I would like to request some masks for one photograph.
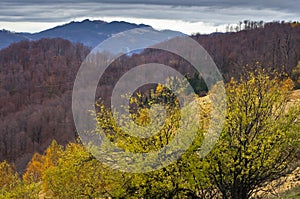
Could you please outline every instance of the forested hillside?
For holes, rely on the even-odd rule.
[[[209,53],[220,69],[222,73],[227,80],[232,76],[237,76],[241,70],[241,66],[250,65],[259,62],[266,67],[274,69],[285,70],[290,74],[293,68],[295,68],[300,57],[300,23],[285,23],[275,22],[273,23],[267,23],[262,27],[250,26],[243,30],[238,32],[218,33],[207,35],[194,35],[193,38],[199,42]]]
[[[266,198],[270,196],[281,196],[285,190],[293,188],[292,196],[300,196],[297,192],[299,184],[299,164],[299,122],[300,104],[293,94],[293,83],[291,79],[276,72],[263,69],[258,66],[255,71],[248,71],[238,80],[233,79],[226,85],[227,101],[226,117],[219,141],[206,157],[198,157],[202,152],[200,147],[208,140],[203,139],[203,134],[207,137],[214,136],[214,132],[208,131],[208,122],[212,104],[209,97],[200,98],[193,95],[202,112],[186,115],[192,119],[199,118],[200,125],[196,129],[193,141],[179,159],[167,165],[160,169],[147,172],[124,172],[117,169],[124,161],[126,166],[134,166],[139,169],[150,168],[167,160],[173,153],[177,153],[176,148],[170,150],[165,154],[160,154],[157,162],[140,161],[131,156],[124,158],[115,155],[120,151],[105,151],[105,158],[100,161],[94,157],[80,141],[69,143],[65,146],[61,146],[54,140],[43,153],[35,153],[27,166],[25,173],[16,172],[14,166],[5,161],[0,163],[0,198],[30,198],[34,199],[59,198],[76,198],[80,199],[101,198],[179,198],[193,198],[197,199],[212,198],[235,199]],[[183,115],[174,108],[176,102],[168,100],[162,102],[169,110],[165,125],[154,135],[146,139],[142,139],[129,135],[121,130],[111,117],[111,111],[100,105],[102,110],[97,114],[97,124],[101,127],[111,143],[130,152],[150,154],[149,158],[156,157],[148,151],[154,151],[166,146],[174,139],[176,140],[178,119]],[[133,118],[141,124],[147,123],[147,112],[142,108]],[[153,95],[159,99],[170,94],[166,89],[158,86]],[[189,139],[185,134],[191,133],[184,129],[184,133],[179,139],[183,140]],[[102,147],[95,145],[92,149],[100,152]],[[146,103],[151,106],[155,97]],[[101,132],[95,130],[96,135]],[[290,174],[286,180],[286,174]]]
[[[57,139],[60,143],[65,144],[69,141],[74,140],[74,128],[71,111],[71,94],[74,80],[78,69],[81,63],[90,50],[79,44],[73,44],[68,41],[60,39],[43,39],[43,40],[32,42],[25,41],[20,43],[14,44],[0,52],[0,127],[1,131],[0,156],[0,160],[16,161],[17,168],[24,168],[31,157],[33,152],[41,152],[50,144],[53,139]]]
[[[63,39],[44,39],[37,41],[25,41],[14,44],[0,51],[0,160],[7,160],[16,164],[17,169],[23,171],[34,152],[43,152],[53,139],[64,145],[73,140],[76,136],[71,109],[71,97],[72,89],[78,68],[91,49],[79,44],[75,44]],[[238,77],[246,64],[252,65],[259,61],[263,67],[273,69],[284,70],[290,75],[300,59],[300,23],[269,23],[262,27],[251,28],[237,32],[225,33],[218,33],[207,35],[195,35],[191,37],[196,40],[209,52],[227,81],[233,76]],[[187,62],[169,53],[157,51],[146,50],[140,54],[125,56],[114,62],[101,81],[102,86],[98,91],[98,95],[104,97],[109,95],[117,78],[136,65],[143,63],[156,62],[171,66],[185,73],[192,73]],[[198,94],[204,95],[206,91],[203,81],[193,74],[189,74],[191,83],[196,79],[194,84],[199,90]]]

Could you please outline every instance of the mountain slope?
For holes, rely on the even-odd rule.
[[[71,110],[71,96],[73,83],[78,69],[81,63],[90,50],[79,44],[73,44],[67,40],[57,39],[43,39],[38,41],[23,41],[12,45],[7,48],[0,51],[0,161],[6,160],[15,162],[18,169],[25,168],[27,163],[34,152],[42,152],[48,145],[54,139],[58,140],[62,145],[74,139],[74,128]]]
[[[44,38],[61,38],[66,39],[74,43],[81,43],[85,45],[90,47],[94,47],[101,42],[114,34],[131,29],[140,28],[151,27],[143,24],[138,25],[131,23],[121,21],[121,22],[114,21],[109,23],[103,21],[97,20],[93,21],[85,20],[81,22],[71,22],[67,24],[59,26],[40,32],[31,34],[32,33],[16,33],[5,30],[0,31],[0,49],[2,49],[10,45],[10,44],[24,40],[38,40]]]
[[[8,46],[13,43],[28,39],[31,39],[27,37],[27,34],[26,36],[21,33],[19,34],[15,33],[5,30],[0,30],[0,49],[2,49]]]
[[[24,41],[14,44],[0,51],[0,160],[8,160],[14,162],[19,170],[25,167],[34,152],[43,152],[53,138],[62,144],[74,140],[74,126],[71,109],[71,97],[74,81],[79,67],[91,48],[62,39],[43,39],[38,41]],[[300,26],[293,27],[288,24],[279,24],[275,23],[259,29],[241,31],[237,33],[202,35],[196,35],[192,37],[205,47],[216,63],[223,75],[229,80],[233,75],[237,76],[241,71],[241,67],[248,63],[259,61],[266,67],[270,69],[281,69],[283,64],[290,71],[295,67],[300,57]],[[118,79],[132,67],[146,63],[159,63],[167,65],[179,71],[186,72],[189,64],[184,60],[175,55],[149,49],[133,56],[124,56],[114,62],[99,81],[103,86],[103,90],[97,91],[99,95],[108,98],[111,90]],[[57,31],[62,33],[65,27],[61,27],[42,34],[49,34]],[[70,30],[79,23],[69,25]],[[91,27],[91,33],[96,30]]]
[[[85,45],[90,47],[94,47],[101,42],[114,34],[131,29],[149,27],[149,26],[141,24],[141,25],[134,24],[125,22],[118,22],[116,21],[109,23],[99,20],[95,21],[85,20],[81,22],[73,22],[47,30],[43,31],[39,33],[32,34],[31,38],[36,40],[43,38],[63,38],[75,43],[81,43]]]

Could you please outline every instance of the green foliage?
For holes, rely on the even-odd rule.
[[[124,178],[123,174],[106,167],[92,156],[82,144],[70,143],[64,149],[54,141],[45,151],[44,155],[35,154],[28,165],[26,173],[23,176],[24,181],[20,182],[16,189],[11,192],[6,192],[3,198],[15,198],[16,195],[22,196],[23,193],[24,198],[35,198],[39,197],[50,198],[104,198],[112,197],[117,198],[124,194],[123,183]]]
[[[0,199],[5,199],[9,198],[12,199],[27,198],[25,199],[37,198],[40,190],[40,185],[38,184],[28,184],[24,182],[23,183],[19,177],[18,178],[18,173],[14,171],[14,168],[10,164],[5,161],[1,163],[0,164]]]
[[[97,196],[97,192],[102,183],[100,177],[99,179],[100,174],[99,170],[94,168],[98,161],[89,159],[93,159],[82,147],[74,144],[69,144],[66,148],[56,167],[52,167],[45,171],[45,175],[43,181],[47,190],[51,190],[51,196],[54,198],[74,198],[74,196],[77,198],[92,198]]]
[[[0,163],[0,177],[1,181],[0,182],[0,186],[2,189],[3,190],[9,190],[14,188],[19,182],[18,174],[15,172],[13,166],[11,166],[8,162],[4,161],[5,162]]]
[[[5,192],[1,192],[0,195],[0,199],[35,199],[39,198],[41,187],[40,183],[34,183],[28,184],[21,182],[13,189]]]
[[[195,92],[196,93],[200,95],[203,95],[207,93],[208,91],[207,85],[206,84],[202,77],[201,76],[200,78],[198,73],[193,73],[195,74],[191,77],[187,77],[190,84],[193,88]]]
[[[233,79],[229,83],[227,89],[228,105],[226,121],[220,140],[211,153],[205,159],[211,166],[209,173],[212,181],[218,188],[222,192],[223,198],[231,198],[235,199],[244,198],[249,198],[255,189],[267,181],[278,178],[288,172],[289,166],[294,160],[299,145],[298,130],[296,120],[299,113],[299,105],[291,107],[287,106],[290,93],[293,88],[293,84],[291,80],[277,73],[258,68],[253,72],[248,72],[241,78],[239,82]]]
[[[298,61],[298,63],[296,67],[296,69],[295,67],[292,71],[292,76],[291,76],[295,84],[295,89],[299,89],[300,87],[300,61]]]
[[[188,129],[196,132],[193,142],[178,160],[161,169],[144,173],[128,173],[115,170],[96,159],[81,143],[70,143],[64,147],[53,141],[43,155],[35,154],[21,180],[12,166],[6,162],[0,163],[0,198],[116,198],[216,198],[247,199],[265,183],[284,175],[291,169],[297,153],[299,153],[299,125],[297,121],[300,109],[298,104],[289,105],[289,99],[293,86],[292,80],[283,75],[258,68],[253,72],[248,72],[237,81],[232,79],[227,86],[227,108],[225,125],[218,143],[206,157],[200,158],[200,148],[203,144],[204,136],[210,124],[210,115],[212,107],[211,99],[209,95],[203,98],[191,95],[186,98],[196,99],[201,113],[197,116],[187,112],[188,118],[197,118],[200,127],[196,129]],[[150,110],[153,106],[157,105],[166,110],[165,122],[157,132],[157,125],[149,128],[150,136],[143,138],[129,134],[126,130],[133,133],[138,130],[131,124],[125,125],[125,130],[120,128],[110,111],[102,103],[98,107],[98,111],[95,115],[99,128],[103,129],[106,136],[114,145],[127,151],[137,153],[144,153],[158,150],[167,145],[176,137],[182,115],[176,98],[164,85],[159,85],[146,100],[139,94],[135,97],[130,98],[131,117],[138,126],[148,126],[151,122],[152,116],[161,109]],[[107,159],[113,162],[117,160],[113,156]],[[118,115],[120,119],[125,119],[125,115]],[[182,135],[181,139],[188,139]]]
[[[204,130],[207,126],[210,109],[210,103],[202,104],[205,100],[193,95],[189,95],[185,97],[195,99],[199,102],[197,106],[202,110],[199,117],[187,111],[188,117],[193,119],[201,117],[201,121],[197,121],[202,128],[197,127],[195,138],[192,144],[179,160],[161,169],[145,173],[139,173],[135,174],[129,173],[124,174],[123,186],[125,195],[121,196],[127,198],[188,198],[192,197],[197,198],[212,197],[215,193],[214,187],[211,183],[206,171],[209,166],[207,162],[202,161],[199,157],[198,150],[202,143]],[[179,127],[179,121],[182,116],[178,105],[178,101],[172,92],[164,85],[158,84],[157,88],[148,97],[146,101],[144,97],[139,94],[135,97],[129,97],[130,105],[137,108],[130,113],[135,123],[144,126],[148,125],[150,118],[149,109],[156,104],[161,105],[166,111],[165,123],[158,132],[158,125],[147,128],[151,132],[157,132],[151,136],[144,138],[140,138],[129,134],[119,127],[110,110],[106,108],[103,104],[98,104],[98,111],[96,117],[100,128],[104,131],[105,135],[114,145],[127,151],[138,153],[146,153],[150,151],[157,151],[170,143],[176,135]],[[133,126],[123,123],[127,131],[131,131],[135,134],[137,130]],[[176,80],[171,78],[168,83],[177,85]],[[117,115],[122,122],[123,117],[129,116]],[[185,139],[186,135],[179,138]],[[155,120],[158,117],[150,117]],[[106,159],[114,159],[114,156]]]
[[[24,181],[28,183],[32,183],[34,182],[36,183],[41,181],[46,170],[51,167],[58,165],[58,161],[62,154],[62,146],[58,145],[58,144],[54,139],[51,144],[46,150],[44,155],[41,155],[37,153],[33,156],[31,161],[28,164],[26,171],[23,176]]]

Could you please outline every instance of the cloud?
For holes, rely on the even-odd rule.
[[[300,18],[299,11],[300,7],[295,0],[285,1],[274,0],[270,1],[258,0],[247,1],[243,0],[225,0],[221,1],[213,0],[162,0],[150,0],[146,1],[138,0],[103,0],[99,1],[95,0],[80,1],[70,0],[54,0],[50,1],[32,0],[28,1],[2,0],[0,3],[0,30],[3,23],[15,23],[19,22],[32,23],[57,23],[68,22],[74,20],[86,18],[97,19],[110,18],[139,19],[143,21],[151,20],[157,24],[160,20],[177,22],[179,21],[189,23],[189,27],[201,23],[214,29],[219,26],[226,24],[235,24],[245,19],[255,20],[259,21],[262,20],[266,21],[281,20],[292,21]],[[176,27],[176,23],[170,23],[175,27],[170,29],[180,30],[180,27]]]
[[[137,4],[158,5],[181,6],[198,6],[217,7],[221,8],[236,7],[248,7],[259,9],[271,9],[280,10],[284,9],[289,10],[295,12],[299,12],[300,6],[298,0],[288,0],[290,1],[274,0],[271,1],[267,0],[253,0],[249,1],[241,0],[221,0],[223,1],[215,0],[162,0],[146,0],[148,1],[140,0],[87,0],[86,3],[98,3],[119,4],[117,5],[124,4]],[[0,1],[5,4],[8,3],[12,4],[25,5],[33,5],[37,4],[41,5],[60,4],[70,3],[75,4],[82,2],[83,1],[69,0],[54,0],[50,1],[44,0],[31,0],[27,1],[7,0]]]
[[[40,4],[33,0],[20,3],[13,1],[8,2],[2,1],[0,11],[0,21],[8,21],[13,22],[20,21],[43,22],[52,22],[83,17],[122,17],[145,18],[179,20],[194,22],[202,21],[202,22],[219,24],[220,23],[235,23],[240,20],[247,19],[255,20],[260,19],[282,20],[296,18],[298,14],[291,13],[289,12],[268,8],[255,9],[251,7],[240,7],[246,3],[240,3],[240,6],[236,5],[230,1],[219,3],[199,1],[199,2],[189,0],[188,2],[196,4],[192,6],[183,6],[179,4],[181,1],[175,0],[172,5],[158,5],[158,1],[154,0],[148,1],[149,5],[141,4],[133,4],[141,1],[135,0],[124,1],[120,0],[110,0],[114,3],[96,3],[91,1],[82,3],[73,3],[70,1],[43,1],[45,2]],[[200,6],[200,2],[203,2],[201,3],[206,6]],[[167,1],[162,1],[166,4]]]

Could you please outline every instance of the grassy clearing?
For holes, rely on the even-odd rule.
[[[282,196],[273,198],[274,199],[300,199],[300,186],[297,187],[283,193]]]

